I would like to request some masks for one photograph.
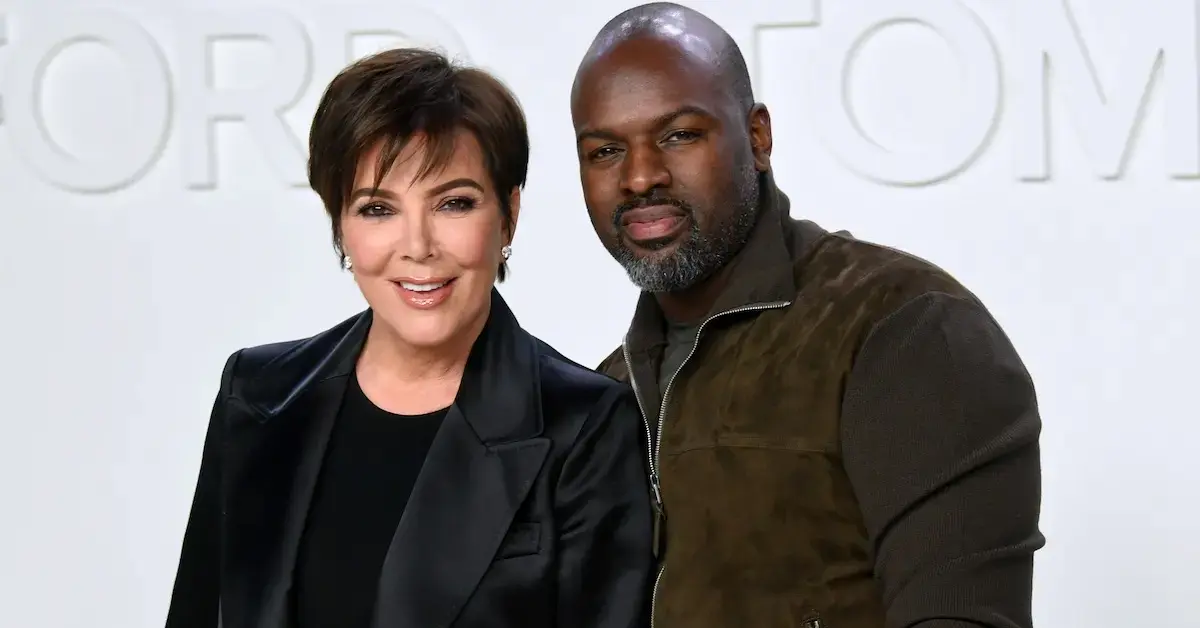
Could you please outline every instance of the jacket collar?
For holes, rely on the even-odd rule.
[[[540,434],[542,427],[537,349],[534,339],[523,330],[497,290],[493,287],[488,320],[471,350],[454,404],[463,415],[480,441],[489,445],[522,440]],[[285,412],[296,402],[321,383],[350,375],[364,346],[373,318],[372,310],[367,310],[324,332],[306,340],[270,361],[245,380],[236,380],[232,396],[254,410],[262,421],[267,421]]]
[[[761,201],[758,219],[746,243],[732,261],[727,286],[702,320],[739,308],[771,303],[787,303],[794,299],[798,291],[794,270],[794,261],[798,253],[790,235],[790,199],[776,186],[772,172],[766,172],[760,176]],[[665,343],[664,316],[653,293],[641,292],[627,337],[628,349],[634,353],[641,353]]]

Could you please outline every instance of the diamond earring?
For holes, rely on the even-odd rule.
[[[342,266],[345,271],[351,271],[353,267],[352,260],[347,256],[343,256],[342,261]]]
[[[508,245],[502,246],[501,252],[502,258],[506,261],[511,257],[512,253],[512,247]]]

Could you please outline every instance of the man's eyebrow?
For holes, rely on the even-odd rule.
[[[667,125],[679,118],[688,115],[696,115],[711,119],[715,118],[708,110],[696,105],[685,105],[676,109],[660,115],[653,119],[650,126],[656,129]],[[593,139],[609,141],[619,141],[622,137],[609,129],[584,128],[577,135],[577,145],[588,139]]]

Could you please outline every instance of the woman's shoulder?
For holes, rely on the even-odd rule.
[[[543,400],[553,406],[564,404],[576,407],[593,407],[599,404],[613,404],[619,402],[621,397],[630,396],[632,392],[628,385],[594,369],[582,365],[566,357],[549,344],[534,337],[539,359],[539,375]]]
[[[359,313],[332,327],[314,335],[302,338],[249,346],[237,351],[231,359],[236,358],[235,372],[238,377],[248,377],[281,366],[285,363],[308,362],[318,363],[322,361],[350,336],[362,318],[364,313]]]
[[[533,339],[537,348],[543,377],[547,375],[562,377],[569,379],[580,385],[594,387],[604,390],[611,390],[620,388],[625,385],[613,378],[594,369],[585,366],[567,357],[546,342],[534,337]]]
[[[364,314],[360,313],[331,328],[309,337],[250,346],[241,349],[228,356],[222,376],[222,388],[233,396],[252,403],[264,395],[289,397],[288,391],[344,369],[346,363],[353,366],[354,346],[364,334]]]

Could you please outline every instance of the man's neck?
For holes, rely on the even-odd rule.
[[[710,311],[728,284],[730,270],[733,264],[727,264],[710,277],[689,288],[680,291],[655,293],[656,300],[666,320],[680,324],[698,324]]]

